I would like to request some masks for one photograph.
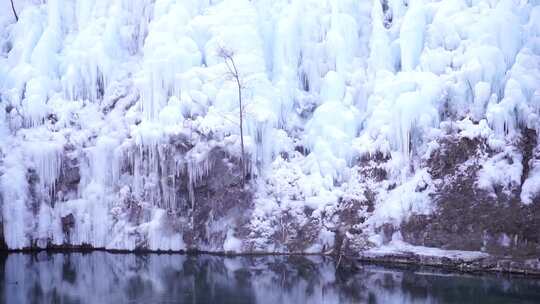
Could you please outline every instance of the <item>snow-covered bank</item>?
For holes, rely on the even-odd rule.
[[[540,260],[536,258],[521,259],[508,256],[494,256],[478,251],[448,250],[443,250],[439,248],[420,246],[416,246],[399,241],[393,241],[388,244],[367,250],[361,253],[357,259],[361,261],[378,264],[400,265],[415,265],[426,266],[465,273],[504,273],[525,275],[535,277],[540,277]]]
[[[123,250],[186,250],[289,253],[345,253],[354,255],[390,244],[397,232],[411,245],[536,257],[540,251],[540,121],[540,5],[539,1],[495,0],[370,0],[233,0],[213,1],[145,0],[129,1],[51,0],[45,1],[15,0],[20,19],[15,23],[10,9],[0,10],[0,195],[4,244],[11,249],[82,246]],[[238,91],[219,52],[224,47],[232,52],[243,83],[245,138],[250,167],[247,186],[242,187]]]

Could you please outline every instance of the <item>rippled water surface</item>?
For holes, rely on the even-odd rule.
[[[386,268],[372,265],[359,265],[356,271],[335,271],[335,260],[321,257],[297,257],[275,256],[235,257],[231,258],[205,255],[147,254],[115,254],[103,252],[81,253],[50,253],[43,252],[31,254],[18,253],[0,256],[1,286],[0,300],[5,303],[232,303],[540,303],[540,280],[503,276],[482,276],[460,275],[417,269]]]

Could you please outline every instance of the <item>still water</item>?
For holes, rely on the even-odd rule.
[[[416,268],[399,269],[368,265],[359,265],[356,271],[335,271],[335,261],[325,257],[269,256],[245,257],[223,257],[203,255],[149,254],[115,254],[103,252],[79,253],[51,253],[42,252],[31,254],[16,253],[0,256],[0,302],[5,303],[233,303],[439,303],[540,303],[540,281],[527,278],[489,275],[483,276],[460,275]]]

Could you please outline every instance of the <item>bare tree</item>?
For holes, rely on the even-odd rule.
[[[10,0],[11,4],[11,6],[14,16],[17,22],[18,20],[19,19],[14,6],[13,0]]]
[[[218,50],[218,56],[224,59],[227,69],[228,75],[233,78],[236,83],[238,91],[239,115],[240,141],[241,139],[241,156],[242,178],[242,183],[245,184],[246,170],[246,165],[244,144],[243,129],[243,112],[242,90],[243,88],[241,80],[234,58],[234,52],[231,50],[221,46]]]

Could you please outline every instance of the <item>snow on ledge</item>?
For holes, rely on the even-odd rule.
[[[448,258],[454,260],[472,261],[483,258],[489,257],[489,254],[483,252],[475,251],[445,250],[433,247],[417,246],[409,244],[400,240],[393,240],[387,244],[364,251],[362,256],[374,258],[392,255],[416,255],[420,257]]]

